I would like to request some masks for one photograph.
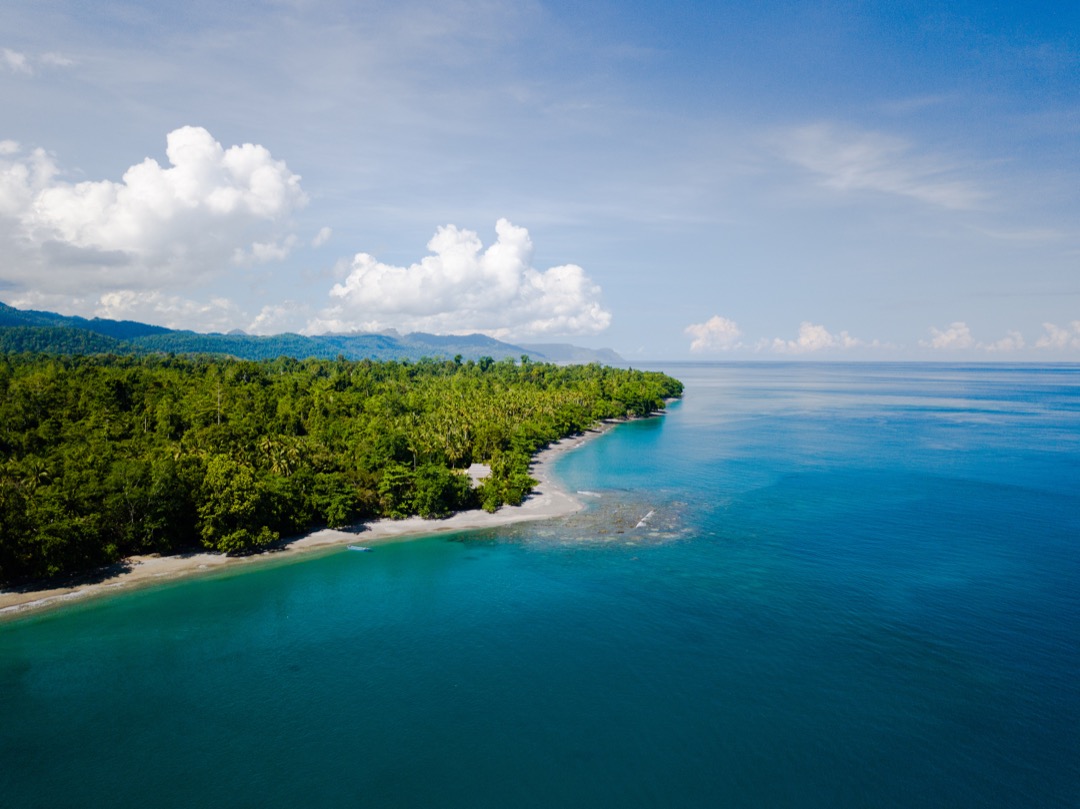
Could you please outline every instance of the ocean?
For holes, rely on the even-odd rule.
[[[0,807],[356,806],[385,807],[1073,807],[1080,805],[1080,365],[738,364],[657,365],[687,383],[686,395],[661,418],[626,423],[559,459],[557,474],[588,508],[564,519],[388,544],[364,555],[340,549],[110,596],[0,624]]]

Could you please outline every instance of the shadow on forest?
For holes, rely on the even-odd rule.
[[[60,589],[73,588],[102,583],[133,570],[136,566],[129,558],[108,565],[80,573],[53,578],[23,579],[0,583],[0,592],[26,594]],[[252,549],[246,553],[234,554],[235,557],[251,556],[276,553],[288,550],[293,543],[310,535],[307,532],[284,537],[267,546]],[[334,529],[343,533],[352,534],[358,537],[370,529],[365,521],[355,524]],[[194,548],[184,552],[162,554],[171,558],[184,559],[213,552],[203,548]]]
[[[122,560],[112,564],[82,573],[49,579],[33,579],[10,582],[3,585],[3,591],[13,593],[30,593],[65,588],[71,588],[100,583],[120,575],[131,571],[134,566],[129,560]]]

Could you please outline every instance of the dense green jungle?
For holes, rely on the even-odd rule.
[[[682,393],[682,383],[663,374],[591,365],[560,366],[521,359],[362,361],[281,358],[264,362],[205,356],[56,355],[0,353],[0,582],[50,578],[91,570],[135,554],[180,552],[203,548],[231,554],[251,553],[318,526],[343,527],[371,517],[445,516],[461,509],[519,504],[535,483],[527,474],[531,455],[551,442],[580,432],[601,419],[648,415]],[[474,488],[464,470],[475,461],[491,465],[491,475]]]

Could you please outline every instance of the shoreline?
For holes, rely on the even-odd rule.
[[[285,559],[318,550],[348,544],[376,545],[446,533],[474,530],[566,516],[584,508],[583,502],[565,489],[552,473],[554,462],[563,455],[606,433],[622,421],[605,421],[581,434],[562,439],[537,453],[530,464],[530,474],[539,483],[519,506],[504,506],[492,514],[479,509],[456,513],[443,519],[428,519],[415,516],[400,520],[382,519],[356,525],[356,530],[322,528],[286,542],[276,548],[247,556],[232,557],[207,551],[164,556],[136,556],[98,572],[95,580],[59,586],[10,590],[0,588],[0,621],[90,598],[225,569]]]

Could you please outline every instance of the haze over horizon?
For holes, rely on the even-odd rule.
[[[512,342],[566,342],[618,350],[626,359],[899,359],[1080,361],[1080,7],[1059,4],[773,3],[357,2],[270,0],[165,7],[147,2],[42,0],[0,8],[0,300],[17,307],[130,320],[201,331],[313,334],[354,330],[486,334]]]

